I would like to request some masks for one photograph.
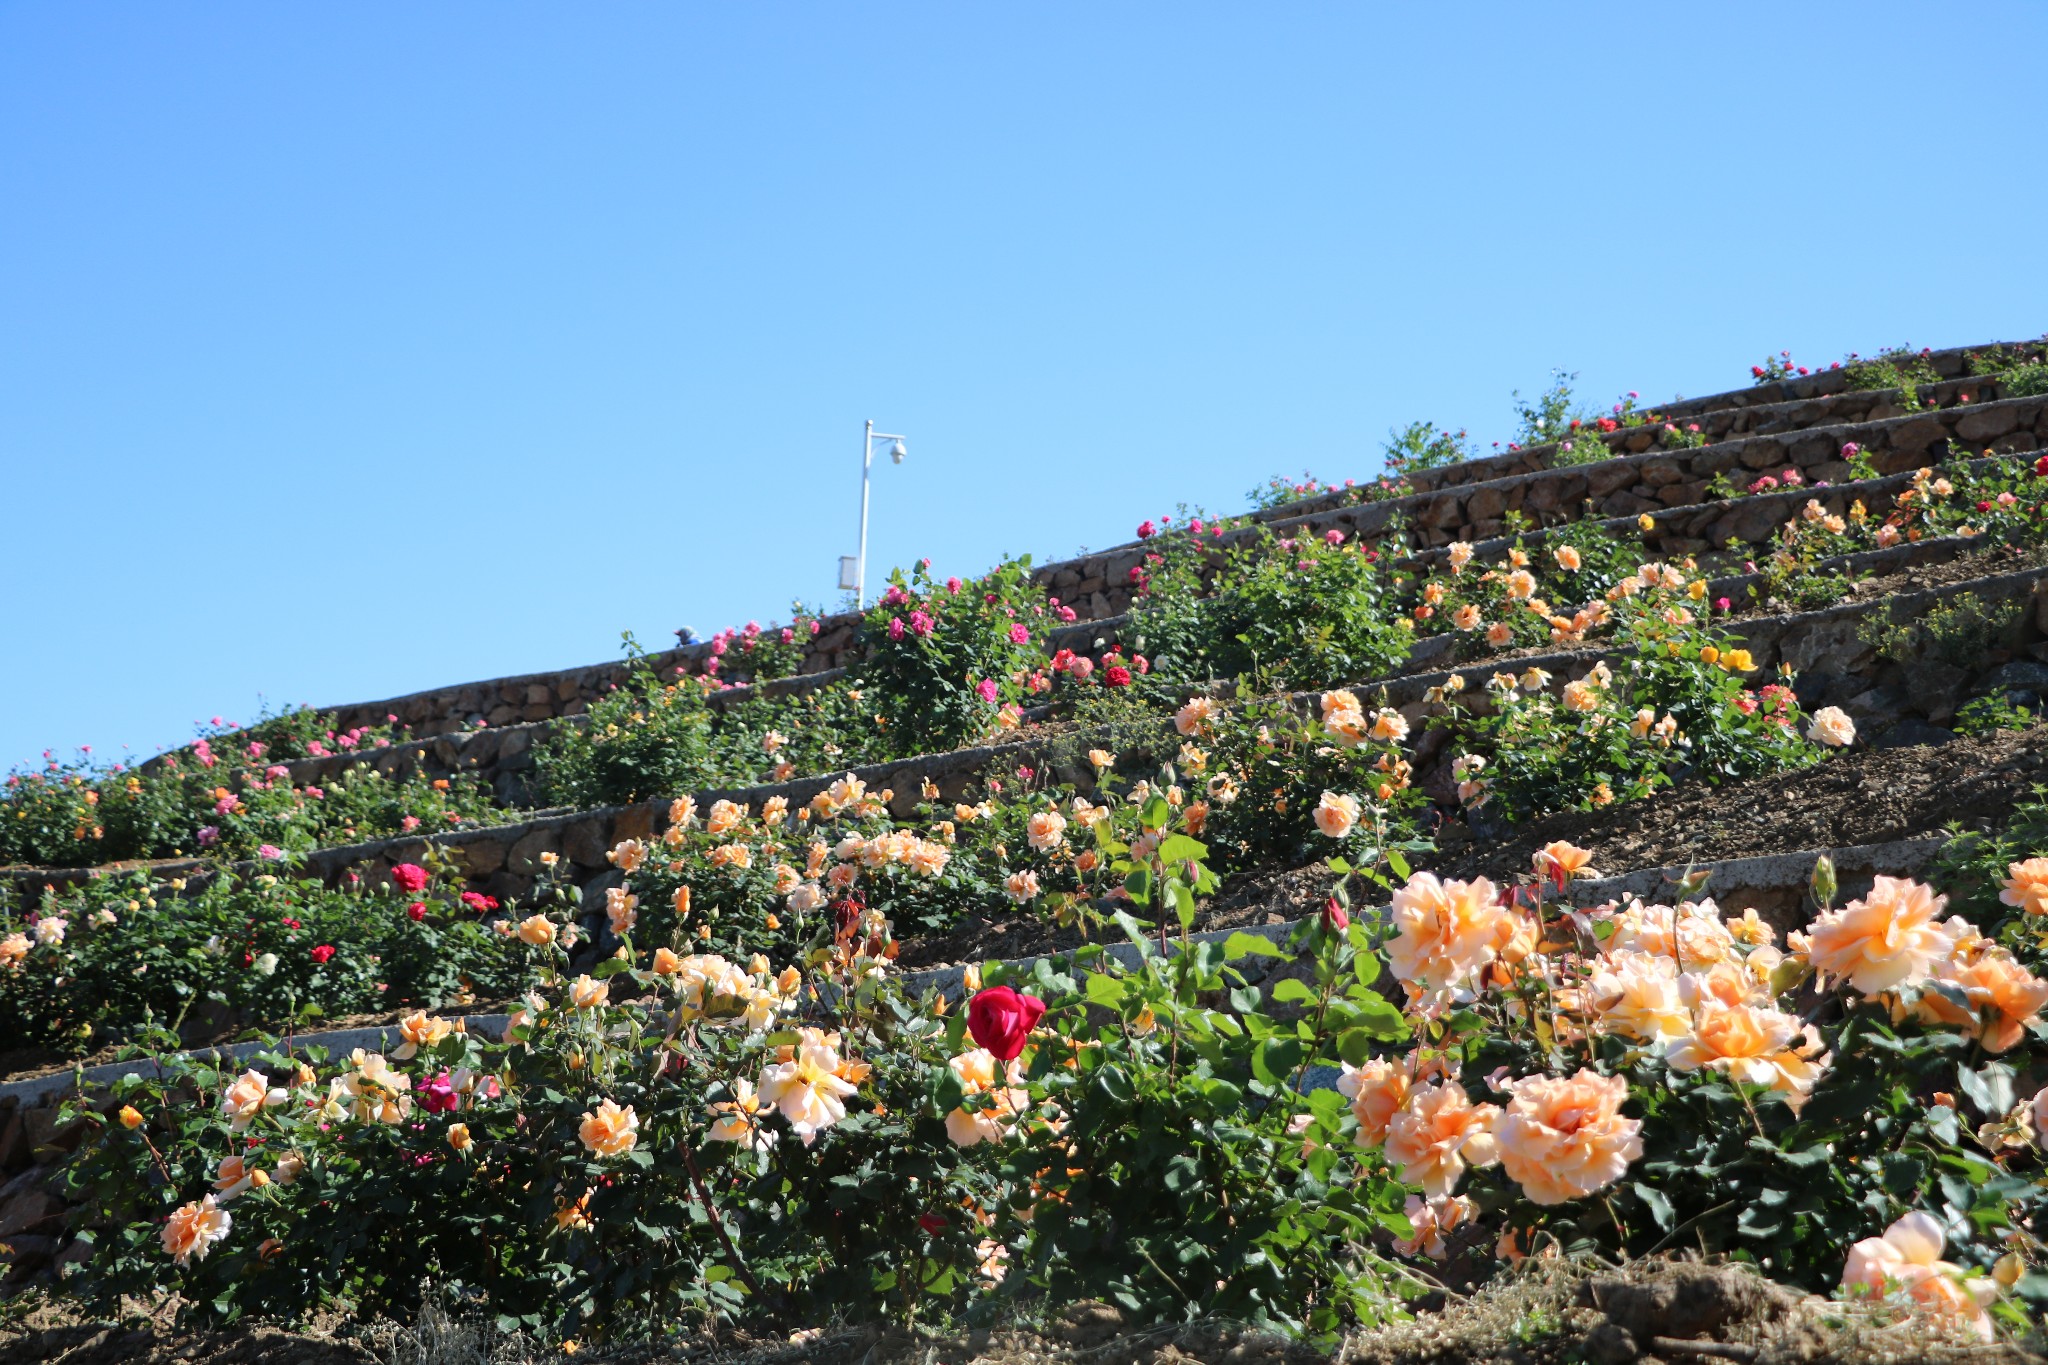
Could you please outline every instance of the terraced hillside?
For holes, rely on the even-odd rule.
[[[630,1302],[685,1323],[732,1315],[810,1327],[796,1287],[858,1317],[1107,1299],[1136,1319],[1231,1314],[1323,1341],[1398,1313],[1438,1275],[1468,1285],[1529,1252],[1642,1256],[1696,1244],[1807,1290],[1840,1284],[1848,1242],[1896,1271],[1939,1229],[1946,1269],[1890,1277],[1906,1306],[1969,1332],[2025,1323],[2048,1294],[2031,1219],[2040,1204],[2048,860],[2039,720],[2048,673],[2048,352],[2012,344],[1889,355],[1714,396],[1569,420],[1550,441],[1285,500],[1244,516],[1146,520],[1133,543],[1064,563],[1006,563],[971,581],[899,573],[878,605],[595,666],[269,718],[125,770],[17,773],[4,808],[0,1016],[18,1021],[0,1101],[0,1237],[13,1237],[11,1284],[58,1274],[101,1295],[173,1288],[222,1312],[283,1315],[341,1293],[357,1310],[411,1311],[425,1281],[451,1282],[527,1330],[636,1334]],[[349,1181],[440,1222],[422,1236],[335,1195]],[[298,1057],[322,1035],[357,1058]]]

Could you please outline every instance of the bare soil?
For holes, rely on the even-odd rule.
[[[1685,783],[1643,800],[1592,812],[1562,814],[1479,837],[1459,819],[1445,820],[1427,866],[1443,876],[1507,880],[1530,869],[1533,851],[1559,838],[1593,849],[1597,868],[1614,872],[1936,836],[1951,825],[1989,830],[2002,825],[2014,804],[2048,783],[2048,724],[1934,745],[1849,750],[1807,769],[1721,785]],[[904,942],[898,964],[908,970],[1071,950],[1085,941],[1080,931],[1022,918],[966,919],[947,934]],[[1195,929],[1211,930],[1287,922],[1315,912],[1324,903],[1334,878],[1318,864],[1302,868],[1258,870],[1232,878],[1199,915]]]
[[[1768,1365],[2041,1365],[2040,1341],[1983,1344],[1918,1318],[1892,1323],[1877,1310],[1806,1299],[1743,1268],[1657,1260],[1614,1267],[1551,1260],[1503,1272],[1471,1295],[1436,1296],[1417,1304],[1414,1319],[1358,1330],[1326,1349],[1217,1320],[1134,1328],[1108,1304],[1079,1302],[1034,1325],[946,1334],[870,1325],[816,1328],[768,1339],[727,1331],[650,1346],[546,1346],[431,1310],[411,1324],[298,1333],[254,1325],[197,1333],[142,1322],[113,1325],[77,1321],[61,1303],[39,1306],[12,1327],[0,1327],[0,1359],[31,1365],[472,1365],[639,1365],[683,1361],[704,1365],[1255,1365],[1566,1365],[1570,1362],[1729,1359]]]
[[[2048,780],[2048,727],[2037,726],[1935,745],[1851,750],[1806,769],[1712,787],[1692,782],[1665,790],[1639,801],[1600,810],[1547,817],[1482,842],[1455,821],[1442,830],[1433,869],[1445,875],[1506,878],[1529,869],[1533,851],[1559,838],[1593,849],[1596,867],[1612,871],[1877,843],[1936,835],[1949,826],[1990,829],[2003,825],[2013,806]]]

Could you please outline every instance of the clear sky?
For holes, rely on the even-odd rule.
[[[1138,520],[1184,502],[1230,511],[1269,473],[1371,474],[1388,427],[1420,417],[1505,439],[1510,394],[1569,367],[1594,400],[1736,388],[1767,351],[1819,362],[1892,344],[1947,345],[2048,331],[2048,279],[2035,244],[2048,194],[2037,133],[2048,6],[1926,5],[492,4],[317,5],[0,3],[0,767],[90,743],[100,757],[182,741],[196,717],[253,718],[258,702],[329,704],[614,657],[625,628],[652,644],[835,598],[836,557],[854,549],[861,420],[911,436],[909,464],[877,467],[870,573],[929,554],[941,572],[978,572],[1006,550],[1049,558],[1125,540]]]

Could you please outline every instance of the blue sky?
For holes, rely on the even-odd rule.
[[[870,573],[928,554],[942,572],[977,572],[1007,550],[1047,558],[1125,540],[1138,520],[1184,502],[1231,511],[1271,472],[1369,475],[1389,426],[1422,417],[1504,440],[1510,393],[1570,367],[1590,399],[1735,388],[1767,351],[1825,362],[1851,350],[2039,335],[2048,325],[2048,278],[2030,245],[2048,193],[2033,146],[2048,8],[1992,2],[1951,17],[1904,5],[748,5],[120,6],[0,2],[0,535],[0,767],[89,742],[101,756],[179,742],[197,717],[252,718],[258,702],[329,704],[613,657],[625,628],[652,643],[833,598],[837,556],[854,548],[861,419],[911,435],[911,462],[876,476]]]

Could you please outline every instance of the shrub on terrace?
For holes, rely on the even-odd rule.
[[[200,855],[282,861],[312,849],[418,830],[445,830],[480,820],[494,808],[489,794],[472,775],[433,780],[416,773],[392,779],[361,761],[331,778],[295,785],[287,768],[261,755],[245,764],[221,761],[203,743],[190,753],[168,755],[148,770],[50,762],[42,769],[10,773],[0,811],[0,862],[63,867],[87,866],[128,859]]]
[[[408,1007],[429,1008],[511,998],[525,984],[517,957],[483,916],[495,905],[450,891],[324,887],[319,882],[267,875],[156,883],[140,872],[96,879],[73,889],[46,892],[24,915],[0,917],[0,1014],[13,1021],[18,1042],[80,1053],[127,1038],[150,1019],[174,1029],[189,1022],[205,1037],[252,1027],[280,1029],[322,1018]]]
[[[2036,1114],[2048,1103],[2019,1084],[2043,1058],[2044,983],[1945,909],[1932,888],[1889,878],[1839,908],[1831,868],[1816,868],[1811,923],[1785,940],[1755,915],[1729,916],[1688,883],[1675,904],[1572,904],[1591,854],[1557,843],[1514,888],[1332,860],[1344,880],[1392,889],[1383,933],[1350,921],[1347,885],[1282,948],[1248,935],[1162,954],[1208,881],[1204,846],[1160,793],[1138,803],[1135,839],[1098,823],[1088,843],[1126,893],[1120,928],[1142,957],[1128,969],[1091,950],[1018,978],[985,966],[968,1009],[905,993],[889,978],[887,920],[860,912],[788,969],[634,945],[574,980],[550,919],[522,931],[543,981],[503,1047],[422,1025],[409,1058],[258,1055],[240,1077],[188,1060],[118,1082],[69,1178],[90,1204],[93,1256],[73,1283],[97,1299],[178,1291],[191,1316],[297,1316],[341,1295],[362,1311],[404,1310],[424,1279],[449,1281],[514,1324],[597,1338],[662,1337],[742,1314],[753,1330],[812,1325],[823,1316],[982,1323],[1020,1302],[1106,1296],[1145,1321],[1221,1313],[1322,1338],[1394,1312],[1421,1284],[1405,1264],[1558,1251],[1614,1257],[1684,1241],[1815,1291],[1896,1294],[1897,1309],[1986,1334],[2048,1298],[2032,1224],[2047,1209]],[[1253,959],[1279,953],[1305,963],[1266,992],[1248,983]],[[1340,1073],[1332,1089],[1300,1084],[1319,1065]]]

